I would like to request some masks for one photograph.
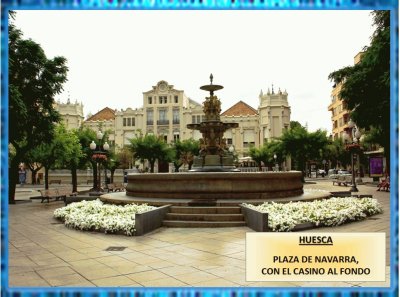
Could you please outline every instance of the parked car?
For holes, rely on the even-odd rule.
[[[329,169],[328,172],[328,177],[332,177],[330,176],[335,175],[337,174],[337,170],[335,169]]]
[[[350,172],[346,170],[339,170],[337,174],[342,175],[346,175],[350,174]]]

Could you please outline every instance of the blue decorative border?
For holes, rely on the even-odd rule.
[[[398,296],[398,262],[399,234],[398,225],[399,215],[398,176],[399,166],[398,153],[399,149],[398,126],[399,95],[398,80],[399,51],[398,44],[398,1],[394,0],[119,0],[2,0],[1,21],[1,135],[0,143],[1,147],[1,264],[1,290],[2,296],[68,297],[82,296],[87,297],[96,297],[108,295],[122,297],[226,297],[256,297],[279,296],[285,297],[306,296]],[[45,10],[78,9],[161,9],[202,10],[210,9],[219,10],[236,10],[251,9],[255,10],[290,9],[307,10],[312,9],[391,10],[391,175],[392,190],[391,195],[391,247],[390,251],[391,259],[391,288],[385,288],[261,288],[170,288],[166,289],[148,288],[119,288],[8,288],[8,173],[8,67],[8,11],[18,9]]]

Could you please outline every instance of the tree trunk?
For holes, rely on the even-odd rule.
[[[72,192],[77,192],[77,169],[75,165],[72,165],[71,167],[72,183]]]
[[[115,169],[111,169],[113,170],[110,170],[110,183],[114,183],[114,177]]]
[[[34,185],[36,184],[36,180],[37,170],[33,169],[33,171],[31,168],[31,184]]]
[[[16,155],[11,162],[9,168],[9,204],[15,204],[15,199],[16,185],[18,182],[18,175],[19,157],[18,159]]]
[[[45,188],[46,190],[49,189],[49,168],[47,167],[45,167]]]

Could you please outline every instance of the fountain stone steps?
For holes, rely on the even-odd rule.
[[[245,217],[241,214],[192,214],[172,213],[168,213],[165,218],[165,220],[170,221],[218,221],[222,222],[229,221],[243,221]]]
[[[231,227],[238,227],[247,226],[245,221],[222,221],[224,222],[218,221],[176,221],[164,220],[163,222],[163,226],[167,227],[188,228],[210,228]]]
[[[171,213],[192,214],[241,214],[241,208],[236,206],[237,207],[226,207],[222,206],[218,207],[193,207],[175,206],[170,207]]]

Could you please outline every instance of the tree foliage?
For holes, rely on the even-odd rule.
[[[137,137],[130,139],[130,148],[134,156],[134,158],[139,159],[143,162],[147,159],[150,165],[150,172],[154,173],[154,165],[157,160],[162,161],[169,161],[173,159],[173,151],[163,139],[152,134],[147,134],[143,136],[142,134],[138,134]]]
[[[199,153],[200,148],[200,144],[198,140],[194,140],[193,138],[191,138],[181,141],[180,140],[176,141],[172,144],[172,148],[174,152],[174,156],[172,160],[173,163],[175,168],[175,172],[178,172],[180,167],[183,165],[187,165],[189,170],[190,170],[192,166],[194,161],[194,157],[198,155]]]
[[[314,132],[308,132],[306,128],[298,125],[294,125],[292,129],[285,131],[281,137],[281,147],[284,155],[289,155],[294,163],[296,169],[301,171],[305,174],[306,165],[308,161],[313,160],[320,159],[322,156],[322,152],[327,144],[328,144],[328,140],[326,135],[326,131],[318,130]]]
[[[359,128],[363,128],[368,130],[372,127],[376,130],[375,141],[385,148],[385,153],[388,161],[389,156],[390,138],[390,11],[373,11],[372,13],[375,30],[371,37],[371,42],[369,46],[365,47],[361,60],[358,64],[340,69],[331,73],[328,77],[337,84],[343,84],[339,96],[343,99],[351,113],[351,117]]]
[[[67,79],[67,72],[66,59],[63,57],[55,57],[52,59],[48,59],[40,45],[30,39],[24,39],[22,32],[11,23],[9,26],[9,41],[8,39],[9,54],[9,142],[15,150],[15,154],[9,165],[9,203],[14,203],[15,188],[18,177],[18,166],[28,151],[42,144],[51,142],[53,135],[54,125],[60,118],[58,113],[53,107],[54,97],[62,91],[63,84]]]

